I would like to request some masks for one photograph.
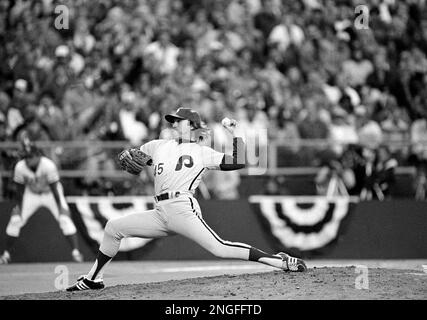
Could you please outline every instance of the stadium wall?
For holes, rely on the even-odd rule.
[[[427,202],[407,200],[360,202],[342,198],[336,199],[327,199],[319,197],[279,197],[257,196],[244,200],[229,201],[209,200],[200,202],[205,220],[223,239],[247,243],[269,252],[287,251],[306,258],[327,259],[427,259]],[[121,198],[81,198],[75,197],[69,202],[72,213],[72,217],[79,231],[79,242],[86,260],[92,260],[95,255],[107,217],[130,213],[144,208],[149,209],[153,207],[149,197]],[[71,261],[70,249],[53,216],[45,209],[41,207],[30,219],[21,231],[21,235],[12,252],[13,262],[36,262]],[[196,244],[179,235],[151,241],[147,240],[131,239],[123,244],[116,260],[203,260],[216,259],[212,255]],[[10,202],[1,202],[0,207],[0,252],[4,249],[6,237],[5,232],[12,205]]]

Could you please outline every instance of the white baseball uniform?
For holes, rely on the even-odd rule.
[[[32,215],[41,207],[46,207],[58,221],[62,230],[65,235],[70,235],[76,233],[75,225],[69,217],[64,215],[60,215],[54,196],[49,185],[59,181],[59,174],[56,166],[54,162],[46,157],[42,156],[36,171],[32,171],[27,165],[24,158],[15,165],[13,181],[17,183],[25,185],[20,215],[12,215],[7,227],[6,232],[9,236],[18,237],[21,229]],[[58,187],[60,196],[61,204],[64,208],[69,209],[63,194],[62,185],[59,183]]]
[[[154,209],[109,220],[105,226],[103,239],[101,243],[96,261],[87,275],[67,290],[72,291],[103,288],[102,271],[117,253],[122,239],[126,237],[158,238],[173,234],[179,234],[194,241],[217,257],[255,261],[286,270],[293,268],[296,272],[300,260],[282,253],[272,255],[244,243],[225,241],[218,236],[204,221],[199,204],[194,197],[194,193],[200,182],[204,173],[208,169],[235,170],[245,167],[238,163],[239,142],[243,142],[241,138],[233,138],[233,156],[218,152],[209,147],[195,143],[185,142],[174,139],[164,139],[154,140],[139,147],[141,151],[151,156],[153,162],[152,166],[154,175],[155,195],[156,204]]]
[[[201,180],[204,172],[209,169],[218,169],[225,154],[218,152],[207,146],[202,146],[196,143],[180,143],[176,140],[153,140],[141,146],[140,150],[151,156],[153,160],[154,182],[156,195],[167,194],[172,197],[178,191],[179,196],[156,202],[155,209],[110,220],[105,227],[104,239],[99,250],[106,255],[112,257],[117,253],[122,237],[158,238],[172,234],[180,234],[196,242],[216,256],[223,258],[231,258],[248,260],[251,246],[241,243],[224,241],[211,229],[203,219],[200,207],[193,195]]]

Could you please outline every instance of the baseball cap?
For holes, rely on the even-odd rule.
[[[201,128],[202,128],[202,122],[199,113],[190,109],[191,108],[179,108],[176,112],[175,114],[169,114],[165,116],[165,118],[168,122],[173,123],[176,119],[183,120],[189,120],[193,125],[196,129]]]

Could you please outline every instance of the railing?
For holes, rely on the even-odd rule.
[[[88,175],[106,178],[129,178],[128,174],[118,169],[110,170],[99,170],[93,172],[67,164],[70,158],[74,158],[76,162],[81,162],[106,152],[109,159],[115,161],[115,155],[121,150],[132,146],[128,141],[95,141],[87,140],[85,141],[44,141],[36,142],[37,146],[41,148],[47,156],[55,160],[61,169],[60,172],[61,177],[68,178],[75,178],[84,177]],[[315,140],[281,141],[269,141],[268,146],[268,163],[263,174],[270,175],[313,175],[317,173],[319,169],[317,166],[307,166],[302,163],[301,165],[285,166],[280,165],[278,157],[278,151],[279,147],[286,147],[296,155],[303,149],[309,149],[324,150],[328,148],[340,146],[339,142],[332,144],[330,140],[314,139]],[[19,150],[20,144],[16,142],[0,142],[0,151],[13,150]],[[387,144],[394,149],[403,149],[412,147],[410,141],[393,141]],[[399,166],[396,171],[397,174],[414,174],[414,168],[409,166]],[[12,175],[11,170],[0,170],[0,176],[7,177]],[[249,171],[244,169],[239,172],[243,175],[248,175]]]

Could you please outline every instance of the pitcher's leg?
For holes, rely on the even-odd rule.
[[[191,213],[180,218],[174,219],[170,224],[172,230],[194,241],[219,258],[224,258],[246,260],[260,262],[278,268],[285,269],[286,265],[280,255],[273,255],[262,251],[247,244],[238,242],[232,242],[224,240],[215,233],[199,215]]]
[[[133,214],[118,218],[109,220],[105,226],[103,239],[100,246],[97,260],[91,270],[88,274],[88,278],[92,280],[98,277],[102,278],[102,270],[105,264],[109,262],[117,253],[120,247],[121,240],[126,237],[155,238],[166,236],[167,232],[164,223],[156,213],[156,210],[149,210],[139,214]]]
[[[132,214],[122,217],[108,220],[104,230],[104,236],[100,248],[101,251],[105,254],[112,257],[118,252],[121,240],[126,237],[155,238],[163,237],[167,235],[167,230],[164,222],[157,214],[155,209],[149,210],[142,213]]]
[[[66,289],[69,291],[77,291],[91,289],[102,289],[104,286],[102,279],[103,272],[108,264],[117,253],[120,247],[121,240],[126,237],[157,238],[162,237],[167,235],[165,224],[158,215],[155,210],[149,210],[139,214],[133,214],[122,217],[108,220],[104,230],[104,235],[94,264],[88,274],[79,278],[76,284]]]

